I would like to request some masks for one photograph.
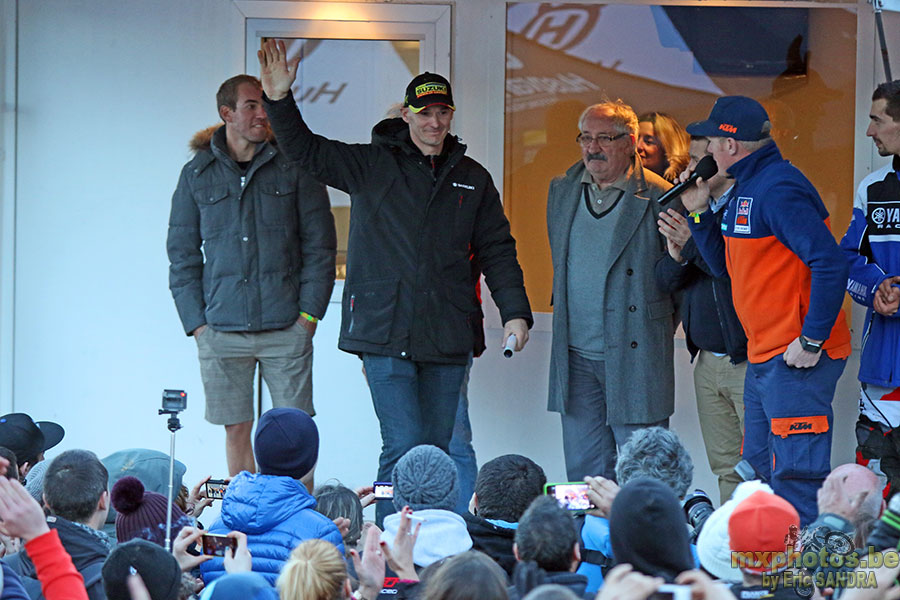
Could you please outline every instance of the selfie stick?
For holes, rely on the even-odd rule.
[[[507,339],[505,346],[503,350],[503,356],[507,358],[512,357],[517,341],[516,334],[510,334]]]
[[[161,408],[158,414],[168,414],[167,427],[171,434],[169,461],[169,479],[167,503],[167,512],[165,538],[165,551],[171,552],[171,536],[173,495],[174,481],[174,466],[175,436],[176,432],[182,427],[178,417],[179,410],[174,410]],[[166,394],[169,390],[164,391],[164,403],[165,405]],[[186,405],[186,394],[180,392],[185,398]]]

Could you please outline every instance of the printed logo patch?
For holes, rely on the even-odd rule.
[[[463,188],[469,190],[476,190],[475,186],[457,182],[453,182],[451,187],[456,187]]]
[[[737,200],[737,209],[733,231],[736,233],[747,234],[751,233],[750,216],[753,199],[746,197],[739,197]]]
[[[900,230],[900,201],[896,200],[884,201],[870,202],[867,211],[867,219],[869,226],[869,232],[870,236],[887,235],[896,235]]]
[[[723,123],[719,125],[718,129],[730,133],[737,133],[737,127],[731,124]]]
[[[417,98],[432,94],[442,94],[447,95],[447,86],[441,83],[437,83],[433,82],[420,85],[415,88],[415,93]]]

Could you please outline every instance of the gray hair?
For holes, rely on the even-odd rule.
[[[679,499],[683,499],[692,481],[693,475],[693,465],[691,457],[675,433],[661,427],[649,427],[633,433],[625,445],[620,449],[615,469],[618,484],[623,487],[633,478],[648,477],[662,482],[670,487]]]
[[[738,141],[739,144],[743,146],[745,150],[751,153],[756,151],[774,141],[771,137],[766,137],[755,141]],[[765,124],[762,131],[768,134]],[[767,121],[766,124],[770,124]]]
[[[630,134],[636,138],[638,134],[638,118],[632,107],[623,102],[620,98],[614,101],[605,100],[601,102],[587,107],[581,114],[578,121],[578,125],[579,131],[582,131],[583,124],[588,115],[592,113],[597,113],[605,117],[612,119],[615,129],[620,133],[626,133]]]
[[[327,483],[315,489],[313,495],[317,503],[315,510],[333,520],[339,517],[350,519],[350,525],[347,533],[343,538],[344,543],[352,547],[358,543],[361,536],[363,521],[362,507],[359,498],[354,490],[348,488],[338,483]]]

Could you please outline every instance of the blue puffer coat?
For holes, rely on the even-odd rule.
[[[249,549],[252,555],[253,569],[274,584],[281,569],[293,549],[304,540],[321,538],[333,543],[343,553],[344,549],[340,532],[331,520],[314,510],[317,502],[300,482],[289,477],[240,472],[230,483],[223,501],[221,515],[209,529],[209,533],[224,534],[234,530],[247,534]],[[202,577],[206,584],[225,574],[223,559],[215,558],[200,565]]]

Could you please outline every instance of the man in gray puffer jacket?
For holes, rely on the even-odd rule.
[[[196,338],[206,398],[206,420],[225,426],[228,469],[232,476],[243,470],[256,472],[250,439],[254,416],[252,402],[253,378],[257,362],[276,407],[297,407],[312,415],[312,339],[318,320],[324,316],[334,283],[336,246],[334,222],[325,188],[283,156],[273,142],[266,115],[262,107],[260,82],[250,75],[239,75],[224,82],[217,93],[218,112],[225,125],[199,132],[190,143],[196,157],[185,165],[172,200],[167,246],[170,263],[170,288],[186,334]]]

